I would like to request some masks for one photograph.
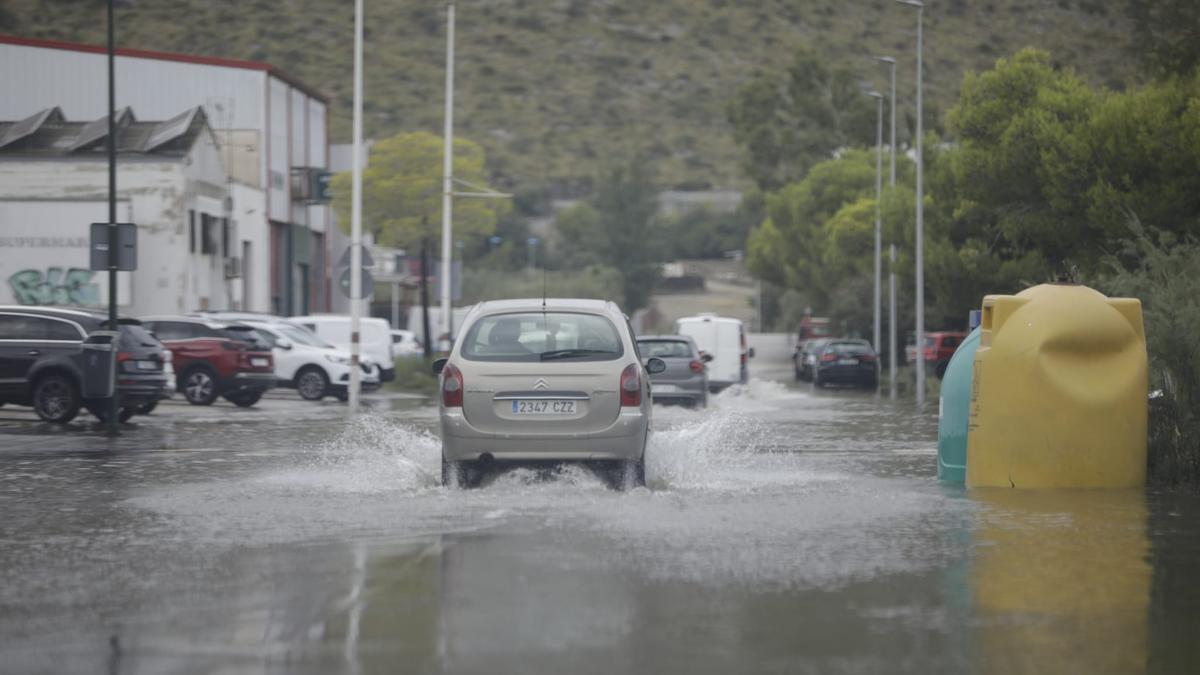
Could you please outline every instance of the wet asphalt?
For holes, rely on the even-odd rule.
[[[478,490],[440,488],[436,408],[419,398],[374,397],[368,412],[351,420],[333,399],[314,405],[281,391],[249,411],[222,403],[206,409],[169,402],[109,440],[84,420],[65,428],[46,426],[22,409],[0,407],[0,673],[626,673],[1069,673],[1200,672],[1200,500],[1190,495],[1152,491],[969,491],[936,481],[936,401],[926,411],[864,391],[819,391],[792,381],[786,368],[758,366],[750,384],[722,393],[706,411],[657,408],[647,459],[648,488],[618,493],[584,470],[568,468],[548,478],[521,469],[496,476]]]

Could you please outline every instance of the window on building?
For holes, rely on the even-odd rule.
[[[195,210],[189,210],[188,213],[189,237],[189,253],[196,253],[196,225]]]
[[[201,253],[209,255],[217,254],[218,249],[218,236],[216,231],[218,219],[212,215],[201,213]]]

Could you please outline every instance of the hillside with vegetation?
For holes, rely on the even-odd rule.
[[[591,177],[606,159],[638,156],[653,161],[664,185],[748,187],[728,117],[729,104],[741,87],[760,74],[787,67],[798,48],[809,47],[834,67],[846,67],[880,88],[885,85],[885,71],[866,57],[875,53],[899,56],[901,111],[911,106],[915,23],[912,11],[889,0],[653,0],[463,0],[458,3],[457,132],[483,145],[497,186],[548,185],[559,195],[587,192]],[[234,3],[205,0],[126,1],[119,3],[117,43],[121,46],[267,61],[330,95],[334,104],[333,140],[347,141],[350,129],[353,3],[330,0],[246,0]],[[926,14],[927,99],[932,111],[946,111],[956,99],[965,71],[987,69],[998,58],[1028,46],[1049,49],[1060,64],[1073,67],[1091,84],[1121,87],[1137,76],[1125,49],[1132,41],[1123,4],[1091,0],[933,0]],[[367,0],[366,136],[380,138],[402,131],[441,132],[445,35],[445,4],[434,0]],[[0,0],[0,33],[102,44],[104,37],[104,2],[97,0]]]

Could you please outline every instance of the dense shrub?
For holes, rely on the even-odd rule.
[[[1150,365],[1150,390],[1162,392],[1151,399],[1149,437],[1149,479],[1158,484],[1200,484],[1200,371],[1200,242],[1190,237],[1181,239],[1169,233],[1147,231],[1135,222],[1132,226],[1133,237],[1119,254],[1108,259],[1113,273],[1102,282],[1106,291],[1112,294],[1139,298],[1142,302]]]

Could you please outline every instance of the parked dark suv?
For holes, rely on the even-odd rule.
[[[84,406],[103,421],[108,413],[108,399],[84,398],[83,341],[94,332],[108,329],[107,315],[93,311],[43,307],[0,306],[0,403],[31,406],[43,420],[59,423],[70,422]],[[116,342],[117,388],[120,404],[119,420],[126,421],[144,405],[159,400],[168,383],[163,368],[163,346],[134,319],[122,318],[118,320],[119,334]]]
[[[272,352],[252,327],[240,323],[184,316],[145,317],[144,324],[171,351],[178,389],[191,404],[210,405],[220,396],[241,407],[253,406],[276,382]]]

